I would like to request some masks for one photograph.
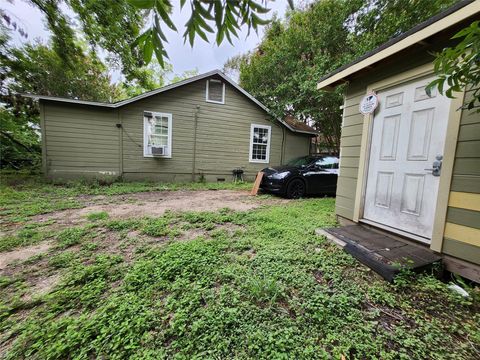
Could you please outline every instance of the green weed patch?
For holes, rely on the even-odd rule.
[[[191,358],[288,359],[292,358],[405,359],[417,358],[456,359],[476,358],[480,345],[480,308],[477,289],[471,288],[471,299],[462,298],[448,290],[446,285],[429,274],[414,276],[406,274],[395,284],[387,283],[347,254],[315,234],[315,228],[334,225],[334,199],[306,199],[244,212],[236,212],[226,209],[214,212],[167,213],[159,218],[112,220],[102,215],[84,226],[64,229],[52,235],[58,245],[47,258],[33,262],[20,275],[0,277],[0,342],[8,342],[4,358],[63,359],[113,358],[118,359]],[[21,295],[40,274],[38,268],[47,273],[59,273],[62,277],[52,290],[27,302]],[[191,238],[178,238],[179,233],[197,228],[202,235]],[[132,231],[147,240],[126,237]],[[151,240],[158,237],[170,239],[165,242]],[[34,277],[26,270],[35,268],[37,272]],[[229,227],[241,230],[225,231]]]

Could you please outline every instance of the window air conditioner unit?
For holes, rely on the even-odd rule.
[[[167,155],[167,146],[153,146],[151,149],[153,157],[154,156],[163,156]]]

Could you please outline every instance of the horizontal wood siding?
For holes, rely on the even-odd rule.
[[[443,244],[442,252],[460,259],[468,261],[475,264],[480,264],[480,247],[445,237]]]
[[[285,130],[285,140],[284,149],[283,164],[297,157],[303,156],[309,154],[310,150],[311,136],[305,135],[297,135],[286,129]]]
[[[363,116],[359,111],[359,105],[360,101],[364,95],[364,91],[358,90],[354,91],[348,90],[345,97],[340,146],[340,170],[337,185],[336,214],[348,219],[353,220],[354,207],[355,203],[355,191],[357,184],[359,160],[360,156],[360,148],[362,136],[363,120]]]
[[[359,111],[359,103],[365,94],[368,85],[402,72],[430,62],[433,58],[430,53],[421,48],[414,48],[402,52],[402,55],[390,60],[386,65],[376,67],[373,72],[366,72],[353,79],[349,82],[345,97],[342,124],[340,171],[337,188],[336,213],[343,217],[353,220],[359,161],[360,157],[360,150],[362,137],[364,116]],[[410,61],[403,61],[406,57]]]
[[[480,114],[475,111],[463,110],[460,125],[455,158],[447,218],[444,236],[443,252],[447,254],[480,264]],[[472,92],[468,91],[464,96],[467,103],[472,97]]]
[[[480,264],[480,244],[477,239],[480,221],[480,112],[463,110],[461,119],[450,190],[450,198],[447,215],[446,226],[442,251],[452,256]],[[359,103],[364,95],[368,85],[431,62],[435,52],[440,50],[447,45],[451,34],[441,33],[437,42],[432,41],[427,50],[424,46],[413,46],[384,61],[373,69],[365,69],[349,79],[348,87],[344,103],[344,110],[342,127],[340,173],[337,188],[336,214],[353,220],[354,203],[356,188],[362,131],[363,117],[358,110]],[[472,98],[472,92],[468,91],[465,98],[466,103]],[[478,195],[473,197],[467,194]]]
[[[219,104],[206,102],[206,78],[132,103],[117,109],[108,109],[48,101],[42,101],[43,136],[45,140],[45,163],[49,176],[64,177],[73,177],[108,174],[117,175],[122,174],[127,178],[136,179],[153,178],[169,181],[191,181],[193,171],[197,180],[202,174],[208,180],[216,180],[220,178],[231,179],[233,169],[239,167],[244,169],[246,178],[252,178],[262,168],[273,165],[279,165],[282,160],[282,143],[286,146],[283,156],[287,159],[309,154],[309,137],[295,134],[285,129],[285,139],[282,126],[271,122],[267,113],[229,84],[225,88],[225,104]],[[172,114],[172,158],[143,157],[143,111],[161,112]],[[249,153],[251,124],[271,125],[270,163],[249,163]],[[197,129],[195,138],[195,119],[197,119]],[[117,124],[123,125],[118,129]]]
[[[249,163],[250,128],[251,124],[271,125],[272,129],[270,149],[270,164],[280,164],[282,133],[282,129],[268,120],[268,115],[250,100],[240,93],[233,87],[227,84],[225,91],[225,105],[205,102],[205,79],[128,105],[119,110],[124,129],[123,143],[124,147],[124,172],[128,173],[171,174],[173,181],[175,176],[191,175],[193,167],[194,135],[195,113],[197,115],[196,156],[195,172],[197,177],[201,174],[205,175],[231,176],[235,167],[243,167],[248,177],[253,177],[255,173],[269,164]],[[143,134],[143,110],[171,113],[173,125],[172,158],[143,158]]]
[[[67,178],[94,175],[118,175],[119,169],[119,129],[115,126],[117,122],[117,112],[110,109],[104,110],[80,105],[50,103],[42,104],[44,120],[42,132],[45,139],[46,162],[45,167],[48,176],[54,176],[60,178]]]

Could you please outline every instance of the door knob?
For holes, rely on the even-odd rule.
[[[432,168],[426,169],[425,170],[431,171],[433,176],[437,176],[436,177],[440,176],[441,172],[442,163],[443,157],[442,155],[438,155],[437,154],[436,159],[432,164]]]

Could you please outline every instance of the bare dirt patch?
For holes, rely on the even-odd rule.
[[[247,211],[265,204],[282,204],[288,200],[273,198],[260,198],[250,197],[247,191],[224,190],[208,191],[162,191],[130,194],[107,197],[90,197],[85,203],[85,207],[78,209],[72,209],[45,214],[34,217],[32,221],[42,222],[55,221],[55,226],[73,226],[85,222],[87,214],[106,211],[112,219],[150,217],[157,217],[162,215],[167,211],[181,212],[188,211],[216,211],[222,208],[227,208],[237,211]]]
[[[50,292],[58,283],[61,277],[60,274],[53,274],[49,276],[45,276],[33,279],[29,279],[29,282],[31,282],[31,286],[26,294],[23,295],[22,298],[23,301],[30,301],[35,296],[39,296],[44,295]]]
[[[20,248],[21,249],[14,250],[7,252],[1,253],[0,258],[0,270],[5,269],[8,265],[17,261],[23,261],[33,256],[41,254],[46,252],[53,246],[52,242],[44,242],[39,244]]]

